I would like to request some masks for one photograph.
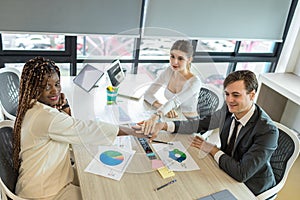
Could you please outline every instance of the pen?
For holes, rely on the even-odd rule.
[[[168,142],[156,140],[152,140],[152,142],[160,143],[172,145],[174,144],[170,142]]]
[[[176,182],[176,179],[173,180],[155,189],[155,191],[157,191],[163,188]]]

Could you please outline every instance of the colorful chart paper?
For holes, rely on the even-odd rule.
[[[121,153],[117,151],[109,150],[110,151],[106,151],[100,154],[100,158],[99,158],[102,163],[109,166],[115,166],[120,164],[124,161],[124,157]]]
[[[196,162],[194,161],[192,157],[180,141],[172,141],[173,145],[163,144],[158,143],[156,144],[152,144],[152,146],[158,155],[165,165],[167,167],[171,170],[174,171],[187,171],[196,170],[200,169]]]
[[[135,151],[126,148],[122,148],[115,146],[100,146],[98,147],[99,151],[91,161],[84,171],[87,172],[95,174],[100,175],[116,180],[120,180],[123,175],[135,152]]]

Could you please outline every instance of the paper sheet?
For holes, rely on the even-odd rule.
[[[173,143],[173,145],[163,144],[152,144],[153,147],[163,162],[170,170],[177,171],[187,171],[196,170],[200,169],[198,165],[187,151],[180,141],[171,142]]]
[[[99,151],[94,158],[85,169],[85,172],[87,172],[99,175],[110,178],[116,180],[120,180],[122,177],[127,167],[132,159],[135,152],[135,151],[123,148],[119,148],[115,146],[99,146]]]
[[[128,136],[117,136],[114,142],[113,141],[113,145],[117,147],[122,148],[129,150],[132,150],[132,146],[131,141],[132,136],[130,135],[126,135]]]

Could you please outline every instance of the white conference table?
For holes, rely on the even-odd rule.
[[[159,135],[159,139],[166,141],[180,141],[191,155],[201,169],[199,170],[180,172],[175,172],[175,177],[163,179],[157,171],[151,168],[151,162],[145,154],[135,137],[131,137],[133,148],[136,152],[120,181],[118,181],[101,176],[85,172],[84,171],[93,158],[97,151],[97,147],[85,145],[73,145],[75,160],[83,199],[87,200],[100,199],[157,199],[196,199],[226,189],[230,191],[237,199],[256,199],[252,192],[242,183],[236,181],[219,168],[217,164],[211,156],[205,156],[202,152],[195,148],[190,147],[191,140],[189,136],[180,134],[169,134],[164,132]],[[73,115],[77,118],[84,120],[96,120],[105,119],[108,115],[106,108],[106,85],[105,81],[99,83],[99,87],[94,89],[89,94],[78,87],[72,84],[72,78],[68,77],[62,77],[62,87],[68,98],[72,109]],[[133,114],[130,112],[142,112],[148,108],[141,98],[139,101],[118,97],[117,103],[126,107],[122,107],[131,117],[142,118],[150,114],[147,110],[145,115],[141,114]],[[172,180],[174,178],[178,181],[177,182],[158,191],[154,191],[154,189]],[[101,118],[100,114],[106,116]],[[108,116],[108,120],[113,119]],[[115,120],[114,123],[119,123]]]

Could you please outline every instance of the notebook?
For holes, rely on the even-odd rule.
[[[92,66],[93,65],[86,64],[76,77],[73,80],[74,83],[87,92],[89,92],[93,87],[94,89],[95,85],[103,75],[104,73],[104,72]]]
[[[197,199],[200,200],[237,200],[237,199],[229,190],[225,189],[225,190],[220,191],[204,197]]]
[[[119,95],[125,97],[131,98],[137,100],[141,98],[152,82],[151,78],[148,75],[144,74],[124,74],[121,64],[119,60],[115,60],[108,69],[107,72],[109,79],[113,87],[119,87],[118,94]]]
[[[135,100],[139,100],[144,94],[147,89],[148,89],[152,82],[152,81],[148,75],[144,74],[127,74],[123,81],[122,82],[119,87],[119,95],[125,97],[130,98]]]

